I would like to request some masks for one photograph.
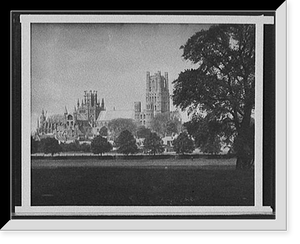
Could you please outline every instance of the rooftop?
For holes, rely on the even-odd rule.
[[[106,111],[101,111],[97,119],[97,121],[108,121],[119,118],[132,119],[134,118],[134,111],[132,110],[104,110]]]

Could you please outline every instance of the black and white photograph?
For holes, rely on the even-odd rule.
[[[52,217],[59,218],[93,218],[104,221],[100,228],[104,228],[105,220],[114,218],[153,219],[198,219],[202,223],[196,228],[213,229],[214,222],[206,224],[205,220],[252,220],[252,226],[246,222],[233,224],[232,229],[261,229],[283,228],[284,218],[284,198],[279,203],[275,197],[285,192],[276,188],[276,181],[284,182],[285,176],[274,177],[277,170],[284,169],[285,165],[277,166],[275,127],[276,93],[275,85],[277,73],[275,59],[277,48],[274,12],[265,13],[206,15],[144,15],[76,14],[20,15],[20,26],[21,82],[19,86],[21,97],[21,149],[20,162],[13,165],[13,217],[17,219]],[[226,223],[219,222],[219,229],[231,229]],[[275,223],[266,224],[266,219]]]
[[[210,25],[127,24],[32,24],[31,119],[32,126],[31,153],[32,182],[31,195],[31,206],[56,205],[84,205],[207,206],[254,206],[254,166],[255,82],[255,34],[254,25]]]

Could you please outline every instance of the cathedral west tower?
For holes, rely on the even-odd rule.
[[[163,76],[160,71],[152,75],[151,76],[150,72],[146,72],[146,109],[141,113],[141,103],[136,101],[135,106],[135,120],[139,121],[143,125],[149,127],[152,119],[158,114],[168,112],[170,112],[170,97],[169,93],[168,74],[166,71]]]

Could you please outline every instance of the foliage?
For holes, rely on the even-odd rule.
[[[136,144],[136,141],[134,137],[130,131],[126,130],[123,130],[118,137],[115,142],[117,147],[118,147],[118,152],[128,155],[129,154],[134,154],[138,152],[138,148]]]
[[[237,140],[241,143],[237,151],[238,158],[243,154],[243,150],[248,147],[253,142],[242,139],[252,130],[250,125],[252,110],[254,109],[255,93],[255,34],[254,25],[213,25],[207,30],[203,30],[194,34],[181,48],[183,49],[183,58],[190,61],[194,64],[198,64],[198,68],[182,71],[174,82],[173,103],[183,109],[187,109],[189,113],[195,116],[203,115],[206,119],[199,122],[199,126],[210,127],[216,126],[218,130],[215,131],[215,135],[205,135],[209,138],[205,140],[210,146],[216,143],[217,138],[223,138],[227,143],[231,143]],[[252,159],[249,157],[236,162],[246,161],[245,164],[249,163]],[[237,163],[237,168],[241,167]],[[205,132],[204,128],[201,132]]]
[[[150,124],[151,129],[161,136],[171,135],[173,133],[175,134],[179,132],[179,127],[180,129],[181,124],[180,120],[176,117],[171,115],[169,112],[164,112],[166,113],[161,113],[156,115],[152,120]]]
[[[163,144],[163,143],[160,137],[155,133],[153,133],[151,132],[148,137],[145,138],[144,143],[144,150],[150,153],[151,154],[162,153],[164,151]]]
[[[137,129],[137,137],[140,138],[146,138],[151,132],[151,130],[142,125],[141,127],[140,125]]]
[[[107,127],[104,126],[100,128],[99,135],[103,137],[103,136],[107,136],[108,135],[108,131]]]
[[[31,154],[37,153],[39,148],[39,141],[35,140],[31,135]]]
[[[127,130],[133,134],[135,134],[137,129],[137,125],[136,124],[132,119],[119,118],[111,120],[108,124],[108,128],[111,133],[111,139],[115,141],[115,139],[119,136],[121,132]]]
[[[196,115],[198,116],[193,116],[191,120],[185,123],[184,125],[188,132],[194,139],[196,147],[200,148],[201,151],[205,153],[216,154],[220,153],[222,144],[231,144],[230,138],[231,128],[225,128],[224,125],[228,125],[214,119],[210,115],[204,116]],[[230,141],[226,141],[225,139],[226,138]],[[226,136],[228,133],[228,139]]]
[[[79,145],[79,151],[84,152],[90,152],[91,150],[91,145],[87,143],[83,143]]]
[[[95,154],[102,154],[111,151],[112,147],[112,146],[107,140],[107,139],[101,136],[97,136],[92,140],[91,145],[91,151]]]
[[[41,151],[46,154],[47,154],[51,153],[52,157],[55,153],[57,153],[61,151],[61,148],[58,142],[55,138],[44,138],[40,140],[41,147]]]
[[[90,152],[91,148],[90,144],[86,143],[84,143],[80,144],[79,141],[75,140],[74,142],[68,143],[61,143],[60,145],[62,149],[63,152]]]
[[[173,146],[176,153],[181,154],[188,153],[192,153],[194,149],[195,149],[193,140],[190,138],[186,132],[181,132],[177,138],[173,140]]]
[[[76,142],[66,143],[62,143],[60,144],[63,152],[75,152],[80,151],[79,148],[80,145],[78,141],[74,141]]]

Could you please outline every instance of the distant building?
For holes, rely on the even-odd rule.
[[[35,135],[36,139],[41,139],[47,137],[54,137],[58,140],[62,142],[71,142],[77,140],[86,140],[92,138],[94,134],[92,128],[96,126],[96,122],[100,112],[105,111],[104,100],[103,98],[100,105],[100,100],[97,100],[97,91],[90,91],[89,93],[85,90],[84,95],[80,105],[79,99],[78,100],[73,112],[68,112],[66,106],[63,114],[50,115],[49,117],[43,110],[37,122],[37,129]]]
[[[111,120],[119,118],[129,119],[133,119],[134,113],[134,111],[132,110],[118,110],[115,108],[112,109],[114,110],[105,110],[101,112],[96,121],[96,125],[98,128],[102,128],[104,126],[108,127],[108,124]]]
[[[159,71],[153,75],[150,75],[150,72],[146,72],[146,108],[142,111],[142,105],[140,101],[134,103],[134,117],[135,121],[144,126],[149,128],[151,120],[158,114],[166,112],[170,112],[170,97],[169,93],[168,74],[166,71],[163,77]]]
[[[101,104],[97,96],[97,91],[84,91],[84,95],[82,100],[77,99],[77,104],[74,108],[73,112],[68,111],[66,107],[63,114],[48,115],[43,110],[37,122],[37,127],[35,136],[38,140],[47,137],[53,137],[62,142],[72,142],[76,140],[89,140],[98,135],[101,128],[105,126],[107,128],[110,121],[119,118],[133,119],[137,123],[146,127],[150,126],[151,121],[157,114],[161,113],[170,112],[170,98],[168,84],[168,74],[166,71],[163,77],[159,71],[153,75],[150,75],[150,71],[146,73],[146,107],[142,111],[142,105],[140,101],[134,103],[134,108],[131,110],[118,110],[114,108],[113,110],[107,110],[104,104],[104,100],[102,97]]]

